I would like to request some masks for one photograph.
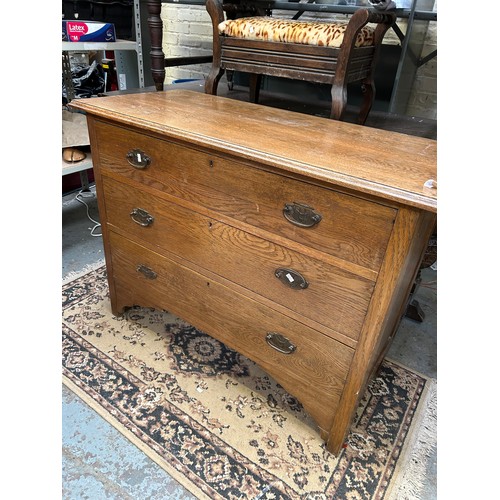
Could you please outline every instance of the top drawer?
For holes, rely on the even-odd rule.
[[[238,161],[175,144],[130,130],[96,121],[94,126],[99,152],[99,167],[102,174],[116,174],[130,178],[173,196],[190,201],[209,209],[369,269],[379,271],[396,213],[396,209],[342,193],[256,168]]]

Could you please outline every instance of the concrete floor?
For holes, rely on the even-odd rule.
[[[172,499],[177,500],[195,498],[75,395],[63,386],[62,397],[63,433],[62,470],[63,500],[99,499],[136,500]],[[387,356],[431,378],[437,378],[437,374],[436,271],[429,267],[422,270],[421,283],[415,297],[426,316],[424,322],[416,322],[404,317]],[[99,229],[95,227],[99,217],[95,195],[95,189],[92,184],[90,191],[78,196],[78,191],[63,195],[62,200],[62,277],[79,271],[104,259],[103,247]],[[372,112],[369,118],[372,126],[435,138],[435,122],[408,118],[402,126],[399,121],[383,117],[384,123],[380,123],[381,117]],[[431,458],[427,472],[427,480],[422,500],[434,500],[437,496],[437,451]],[[321,116],[329,110],[323,106],[314,113]],[[281,102],[274,101],[269,104],[284,107]]]
[[[129,500],[158,500],[162,499],[182,500],[195,498],[167,474],[163,470],[89,407],[77,396],[63,385],[62,390],[62,418],[63,426],[62,443],[62,499],[67,500]],[[79,191],[63,196],[62,205],[62,277],[75,273],[104,259],[102,238],[92,234],[100,234],[99,228],[94,228],[99,217],[95,192],[95,187],[91,184],[90,191],[78,196]]]

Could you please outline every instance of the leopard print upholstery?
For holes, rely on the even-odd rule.
[[[332,47],[340,47],[347,27],[348,22],[342,23],[310,22],[290,20],[261,16],[257,17],[247,17],[224,21],[218,25],[219,33],[231,37],[302,44]],[[374,29],[369,26],[364,26],[357,36],[355,47],[370,46],[374,44]]]

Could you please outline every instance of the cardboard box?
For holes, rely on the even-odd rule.
[[[94,21],[67,20],[69,21],[62,21],[62,41],[75,42],[111,42],[116,41],[116,37],[114,24],[102,22]]]

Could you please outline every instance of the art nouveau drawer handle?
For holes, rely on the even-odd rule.
[[[269,345],[273,348],[281,353],[286,354],[291,354],[296,351],[296,346],[287,338],[279,333],[273,332],[268,332],[266,336],[266,340]]]
[[[151,225],[154,221],[154,217],[149,214],[146,210],[139,208],[135,208],[131,211],[130,216],[134,222],[135,222],[141,226],[146,227]]]
[[[318,213],[311,207],[307,205],[295,202],[285,204],[283,210],[283,214],[286,219],[293,224],[300,227],[312,227],[317,224],[322,220],[322,216]]]
[[[152,280],[157,278],[157,273],[156,273],[150,268],[144,265],[141,264],[137,266],[136,270],[144,275],[147,279],[151,279]]]
[[[278,268],[275,272],[275,276],[285,285],[293,289],[303,289],[307,288],[309,283],[307,281],[300,273],[292,269],[282,268]]]
[[[139,149],[133,149],[127,153],[126,157],[128,162],[135,168],[140,169],[144,169],[149,166],[151,162],[151,158],[145,153]]]

